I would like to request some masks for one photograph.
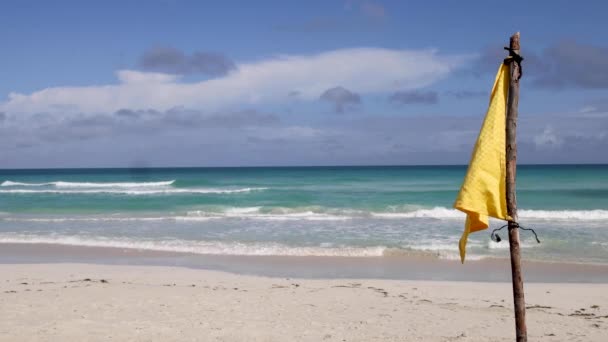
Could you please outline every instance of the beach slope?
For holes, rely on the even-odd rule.
[[[391,280],[317,279],[268,278],[194,269],[147,266],[114,266],[79,264],[3,264],[0,270],[0,341],[510,341],[515,340],[510,283],[398,281]],[[549,284],[535,283],[526,285],[528,327],[530,341],[604,341],[608,333],[608,284]]]

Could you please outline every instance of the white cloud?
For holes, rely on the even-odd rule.
[[[181,77],[175,75],[153,72],[145,72],[129,70],[121,70],[117,72],[117,77],[120,82],[126,84],[135,83],[144,84],[148,83],[152,84],[157,83],[172,83],[176,81]]]
[[[117,72],[118,83],[114,84],[79,87],[51,87],[29,94],[10,93],[8,101],[0,104],[0,111],[19,113],[53,112],[62,113],[90,113],[111,112],[124,108],[165,110],[179,106],[196,109],[217,110],[227,107],[257,104],[275,103],[286,101],[290,92],[297,91],[300,99],[307,101],[317,100],[324,91],[332,87],[342,86],[361,94],[376,93],[420,88],[431,84],[444,77],[466,60],[468,56],[439,56],[436,50],[395,50],[375,48],[358,48],[337,50],[311,55],[283,55],[261,61],[238,64],[236,69],[222,77],[193,83],[181,82],[178,76],[168,74],[123,70]]]
[[[563,141],[555,132],[552,126],[547,126],[542,133],[538,134],[539,135],[534,136],[533,140],[537,148],[541,147],[558,147],[562,145]]]

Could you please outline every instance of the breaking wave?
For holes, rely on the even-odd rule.
[[[192,210],[181,213],[168,213],[160,215],[121,215],[52,217],[31,217],[4,215],[0,215],[0,220],[11,221],[55,222],[68,221],[160,221],[164,220],[187,221],[205,221],[215,219],[242,219],[286,221],[339,221],[357,219],[371,219],[394,220],[418,219],[455,220],[464,220],[465,216],[461,211],[440,207],[399,212],[375,212],[345,208],[328,208],[316,206],[288,208],[284,207],[257,207],[213,207],[197,210]],[[554,211],[540,210],[519,210],[520,218],[527,220],[595,221],[608,220],[608,210],[558,210]],[[261,190],[266,188],[246,188],[233,190],[219,189],[172,189],[179,192],[220,193],[234,193]],[[150,190],[144,191],[122,191],[118,193],[133,194],[154,194],[163,192]]]
[[[48,244],[74,246],[93,247],[119,248],[182,253],[188,253],[206,255],[262,256],[330,256],[353,257],[379,257],[383,256],[387,248],[383,246],[365,247],[332,247],[310,246],[290,246],[274,243],[240,243],[236,242],[230,243],[211,241],[186,241],[182,240],[154,241],[150,240],[144,241],[124,238],[120,239],[68,236],[41,236],[22,234],[2,234],[0,238],[0,243],[31,244]]]
[[[539,219],[554,220],[604,220],[608,219],[608,210],[556,210],[527,210],[523,209],[518,211],[519,216],[523,218]]]
[[[72,246],[131,249],[140,250],[208,255],[247,256],[296,256],[305,257],[309,256],[324,257],[419,257],[449,260],[459,260],[458,254],[451,245],[434,245],[413,247],[391,248],[382,245],[365,247],[355,246],[335,246],[331,243],[323,243],[317,246],[291,246],[278,243],[266,242],[251,243],[208,241],[169,240],[138,240],[126,238],[86,237],[64,235],[42,236],[31,234],[23,234],[5,233],[0,236],[0,243],[25,244],[42,244]],[[467,260],[480,260],[490,256],[477,255],[469,253]]]
[[[520,209],[518,212],[520,218],[527,219],[552,220],[581,220],[585,221],[604,220],[608,219],[608,210],[532,210]],[[396,219],[403,218],[424,218],[447,219],[464,219],[465,214],[457,210],[443,207],[437,207],[430,209],[420,209],[409,212],[392,212],[372,213],[372,216],[380,218],[392,218]]]
[[[172,185],[176,180],[171,180],[169,181],[147,182],[115,182],[111,183],[99,182],[75,182],[59,181],[43,183],[29,183],[8,181],[4,181],[0,186],[5,187],[17,187],[15,186],[28,187],[53,186],[57,188],[133,188],[156,187],[166,187]]]
[[[86,189],[4,189],[0,190],[0,193],[25,194],[45,194],[43,193],[52,194],[114,194],[137,195],[155,195],[162,194],[166,195],[177,194],[220,194],[243,193],[266,190],[268,188],[243,188],[231,189],[209,188],[164,188],[150,189],[130,188],[124,187],[126,188],[108,188]]]

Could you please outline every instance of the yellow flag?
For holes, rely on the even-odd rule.
[[[464,231],[460,240],[459,245],[461,260],[464,264],[468,235],[473,232],[488,228],[488,216],[505,220],[509,219],[506,206],[506,108],[509,80],[509,66],[502,64],[498,71],[492,91],[488,110],[473,151],[471,160],[462,186],[453,207],[467,214]]]

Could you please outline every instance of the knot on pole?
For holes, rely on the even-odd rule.
[[[512,61],[516,63],[519,69],[519,73],[518,80],[519,81],[523,75],[523,68],[521,63],[524,59],[515,49],[508,47],[504,47],[505,50],[509,51],[509,55],[508,57],[504,59],[504,64],[508,64]]]
[[[498,228],[493,230],[490,237],[492,241],[497,242],[501,242],[502,240],[498,234],[497,235],[497,231],[499,231],[508,226],[508,224],[506,224]],[[517,222],[512,222],[513,229],[514,228],[519,228],[523,230],[531,231],[533,233],[536,240],[539,244],[541,243],[536,232],[531,228],[527,228],[522,226]]]

